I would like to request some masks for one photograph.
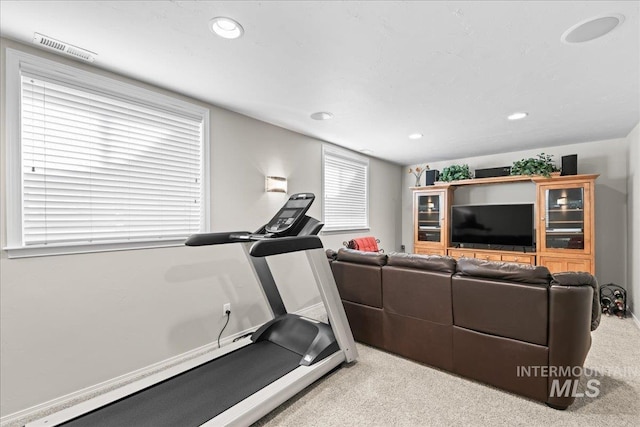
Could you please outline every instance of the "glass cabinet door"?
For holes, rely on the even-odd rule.
[[[548,189],[545,191],[546,209],[545,245],[547,249],[572,249],[585,250],[585,245],[584,239],[585,227],[584,202],[584,188],[562,188],[560,189]]]
[[[593,242],[592,229],[593,225],[592,206],[592,188],[589,182],[579,183],[575,183],[541,185],[539,189],[539,205],[541,220],[538,224],[539,229],[537,246],[539,251],[546,251],[559,253],[590,254],[593,250]]]
[[[434,242],[441,243],[443,233],[442,226],[444,211],[443,198],[441,193],[433,193],[431,194],[418,194],[416,206],[417,207],[416,218],[417,222],[416,227],[418,242]]]

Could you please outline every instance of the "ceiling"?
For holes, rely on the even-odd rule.
[[[97,53],[96,66],[163,87],[294,131],[405,165],[627,136],[640,119],[640,51],[639,2],[635,1],[427,1],[50,1],[0,1],[0,35],[29,44],[36,32]],[[614,13],[625,15],[624,23],[604,37],[580,44],[564,44],[560,37],[567,29],[589,18]],[[215,16],[229,16],[244,26],[244,36],[236,40],[221,39],[208,30],[208,21]],[[314,121],[310,114],[325,110],[335,115],[332,120]],[[507,115],[517,111],[529,112],[527,119],[509,122]],[[423,133],[423,139],[409,140],[408,134]]]

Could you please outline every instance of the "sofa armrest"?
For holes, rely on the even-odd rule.
[[[591,274],[584,272],[564,272],[554,274],[551,284],[561,286],[582,286],[591,287],[593,290],[593,294],[591,306],[591,323],[590,330],[592,331],[596,330],[599,325],[601,317],[601,308],[599,296],[597,279]]]
[[[548,387],[549,393],[547,403],[552,407],[563,409],[572,404],[575,399],[570,393],[562,392],[563,387],[573,388],[574,384],[580,379],[582,368],[591,344],[591,336],[593,288],[589,286],[560,284],[556,281],[549,287],[549,364]]]

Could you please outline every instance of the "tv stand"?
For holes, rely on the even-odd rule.
[[[447,250],[447,255],[457,259],[462,257],[484,259],[482,260],[496,261],[511,262],[523,264],[536,265],[536,257],[535,253],[513,250],[497,250],[487,249],[461,248],[449,247]]]

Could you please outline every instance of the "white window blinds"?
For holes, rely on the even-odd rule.
[[[369,225],[368,220],[368,159],[341,150],[331,149],[325,147],[323,151],[323,167],[324,175],[323,184],[324,198],[323,209],[324,229],[328,231],[366,229]]]
[[[183,238],[201,229],[202,212],[203,117],[172,111],[29,74],[21,73],[21,157],[22,179],[22,245],[79,245],[97,243],[169,240]]]

